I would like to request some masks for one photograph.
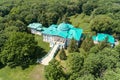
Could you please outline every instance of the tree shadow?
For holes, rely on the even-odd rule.
[[[33,58],[33,60],[30,64],[24,65],[21,66],[23,70],[27,68],[31,65],[36,65],[37,63],[36,64],[37,59],[39,59],[45,56],[47,53],[44,49],[38,46],[37,45],[35,52],[31,57],[32,60]]]
[[[6,66],[0,62],[0,69],[4,68]]]
[[[37,50],[36,48],[35,54],[36,58],[41,58],[47,54],[47,52],[42,48],[38,46],[37,45]]]

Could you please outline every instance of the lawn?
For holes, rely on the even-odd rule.
[[[67,63],[67,60],[60,60],[59,55],[60,55],[60,51],[56,54],[55,59],[60,62],[60,66],[61,65],[63,70],[66,75],[68,71]],[[65,50],[67,57],[69,55],[67,51],[68,50]]]
[[[21,67],[17,67],[12,69],[8,67],[3,67],[5,68],[0,69],[0,80],[45,80],[44,73],[44,66],[40,65],[33,65],[28,68],[24,70],[21,69]]]
[[[37,55],[37,58],[41,58],[47,54],[50,49],[49,44],[50,43],[44,42],[43,41],[43,37],[39,35],[35,35],[35,39],[37,43],[38,47],[36,51]]]
[[[49,44],[49,43],[43,41],[43,37],[39,35],[35,35],[35,39],[37,42],[39,47],[43,48],[47,53],[50,49]]]

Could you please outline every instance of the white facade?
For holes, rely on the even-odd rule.
[[[50,43],[50,47],[53,47],[57,42],[60,46],[60,48],[65,48],[67,45],[67,40],[63,38],[56,36],[47,35],[43,34],[43,41],[48,42]]]
[[[31,29],[31,33],[33,34],[42,35],[41,31],[36,31],[38,30]]]

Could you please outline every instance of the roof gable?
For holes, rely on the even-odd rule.
[[[74,38],[75,40],[79,41],[82,35],[83,30],[79,28],[73,28],[69,31],[68,38],[70,39]]]

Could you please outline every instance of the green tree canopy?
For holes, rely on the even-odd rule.
[[[105,72],[103,77],[100,79],[105,80],[119,80],[120,78],[120,68],[117,68],[113,70],[109,69],[105,71],[107,72]]]
[[[68,52],[70,53],[78,51],[78,47],[77,42],[73,37],[70,41],[70,43],[68,47]]]
[[[60,50],[59,58],[62,60],[66,60],[67,58],[66,54],[63,48]]]
[[[95,79],[94,75],[89,74],[87,75],[80,75],[82,76],[76,79],[77,80],[95,80]]]
[[[78,53],[73,53],[69,55],[67,61],[67,63],[70,73],[78,72],[82,69],[84,60],[83,56],[82,58],[81,55]]]
[[[109,49],[110,48],[106,48],[101,51],[95,54],[96,53],[90,53],[86,59],[85,60],[84,64],[84,68],[83,68],[86,73],[92,73],[95,77],[99,77],[103,76],[103,72],[104,73],[106,69],[112,69],[117,67],[117,63],[119,60],[119,53],[117,51]]]
[[[21,66],[24,67],[29,65],[30,63],[31,65],[34,60],[35,58],[36,60],[35,55],[35,53],[36,43],[33,36],[29,34],[26,33],[14,32],[12,33],[10,34],[12,34],[6,42],[3,49],[2,50],[1,54],[0,55],[0,60],[2,63],[11,67],[17,66]]]
[[[86,15],[90,15],[95,8],[97,7],[95,3],[91,2],[88,1],[87,3],[83,4],[82,9],[84,14],[85,13]]]
[[[113,21],[110,17],[103,15],[100,15],[96,16],[93,20],[92,19],[90,23],[91,29],[92,31],[96,31],[96,33],[99,32],[108,33],[112,33],[112,30],[114,26],[113,25]]]
[[[50,65],[46,66],[45,67],[45,76],[47,80],[65,80],[61,66],[60,67],[59,62],[54,59],[48,64]]]
[[[81,47],[82,48],[87,52],[94,46],[94,44],[91,36],[87,36],[83,41]]]

